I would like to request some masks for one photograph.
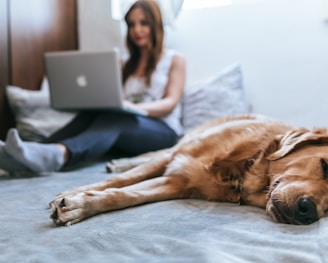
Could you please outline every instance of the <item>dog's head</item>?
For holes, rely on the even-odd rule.
[[[278,150],[272,154],[267,158],[270,160],[269,173],[271,180],[266,209],[268,214],[277,222],[293,224],[310,224],[316,221],[323,216],[328,209],[328,130],[324,129],[316,129],[311,131],[304,129],[291,131],[284,136],[277,139],[278,143]]]

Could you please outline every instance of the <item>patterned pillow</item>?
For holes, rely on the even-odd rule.
[[[211,120],[220,117],[230,115],[240,114],[248,112],[248,106],[245,99],[243,85],[241,66],[238,64],[233,64],[225,69],[213,78],[186,88],[183,99],[182,116],[182,122],[185,130],[187,130]]]

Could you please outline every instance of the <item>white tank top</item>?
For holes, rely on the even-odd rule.
[[[125,99],[130,101],[134,103],[149,102],[159,100],[164,97],[168,80],[173,57],[176,52],[173,50],[165,49],[161,58],[157,65],[157,66],[151,77],[151,82],[149,88],[145,83],[145,78],[130,76],[125,83],[124,88]],[[172,112],[165,116],[161,118],[163,121],[179,135],[183,135],[183,128],[181,122],[181,102],[179,102]]]

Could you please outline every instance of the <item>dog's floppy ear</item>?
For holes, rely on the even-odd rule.
[[[308,144],[317,144],[328,143],[328,129],[315,129],[311,131],[307,129],[302,128],[300,129],[288,131],[284,136],[276,137],[279,142],[278,150],[273,153],[266,158],[272,160],[276,160],[281,158],[285,156],[294,150]]]

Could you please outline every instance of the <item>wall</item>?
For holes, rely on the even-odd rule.
[[[193,10],[183,10],[178,17],[175,28],[167,30],[166,40],[167,45],[182,51],[186,56],[188,63],[188,83],[204,79],[215,74],[231,63],[240,62],[243,69],[246,94],[253,107],[254,112],[272,116],[293,124],[307,127],[318,126],[328,126],[328,120],[325,115],[328,111],[328,73],[328,4],[326,0],[232,0],[232,5],[221,7]],[[113,42],[118,42],[120,26],[116,22],[110,21],[110,6],[108,0],[94,0],[92,12],[81,16],[80,29],[81,34],[92,35],[86,43],[90,46],[103,48]],[[83,21],[88,21],[88,29],[83,25]],[[86,4],[88,0],[80,0],[80,4]],[[107,17],[99,15],[106,10]],[[84,45],[84,41],[80,38],[80,46]],[[95,23],[97,28],[93,27],[91,22]]]
[[[123,40],[121,36],[121,24],[111,18],[111,0],[78,0],[78,12],[79,34],[79,45],[81,50],[101,50],[123,45]]]

